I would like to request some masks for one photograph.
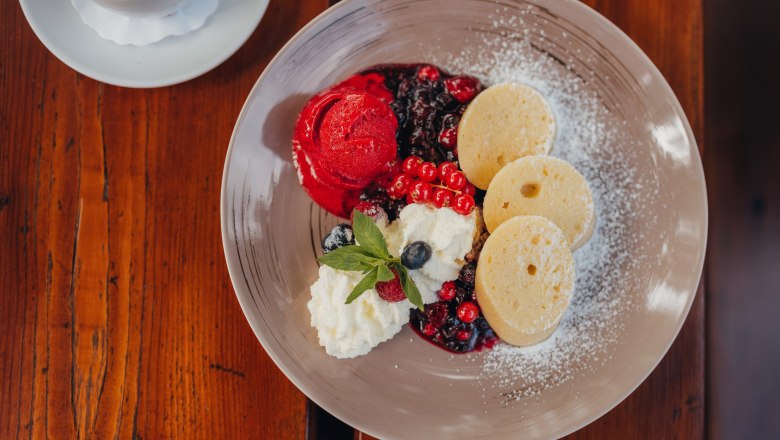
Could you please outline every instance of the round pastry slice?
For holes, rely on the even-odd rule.
[[[574,287],[575,275],[573,258],[567,242],[561,230],[553,223],[545,218],[537,216],[517,216],[503,223],[489,236],[482,249],[476,271],[475,288],[477,300],[487,321],[501,339],[513,345],[525,346],[535,344],[547,338],[557,327],[569,304]]]
[[[468,106],[458,126],[458,156],[461,167],[468,179],[479,188],[486,189],[497,172],[505,165],[521,157],[532,155],[547,154],[552,146],[556,131],[555,119],[551,109],[544,97],[530,86],[514,83],[506,83],[493,86],[480,93]]]
[[[538,215],[550,219],[562,230],[571,248],[575,249],[582,245],[591,235],[595,221],[595,217],[592,194],[585,178],[573,167],[565,161],[549,156],[530,156],[516,160],[500,170],[490,184],[484,200],[484,220],[489,231],[493,231],[501,224],[511,218],[520,215]]]

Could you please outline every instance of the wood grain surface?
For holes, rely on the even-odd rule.
[[[184,84],[161,89],[133,90],[104,85],[72,71],[45,50],[27,25],[17,1],[0,4],[0,194],[0,438],[248,438],[301,439],[307,437],[307,400],[271,362],[253,335],[234,296],[223,257],[219,225],[219,194],[223,161],[234,121],[248,92],[267,62],[294,32],[327,6],[327,0],[271,1],[271,5],[258,30],[238,53],[212,72]],[[700,438],[703,434],[704,360],[703,297],[700,293],[679,339],[649,379],[616,409],[573,436],[577,438]],[[681,100],[701,144],[702,126],[702,14],[700,0],[587,0],[629,34],[657,64]]]
[[[305,438],[306,398],[284,377],[261,348],[241,312],[231,286],[222,251],[219,221],[219,204],[222,168],[234,122],[248,93],[265,65],[294,32],[328,6],[325,0],[273,1],[255,34],[240,51],[218,69],[187,83],[162,89],[134,90],[104,85],[74,72],[46,51],[25,22],[18,1],[0,4],[0,133],[0,438],[144,438]]]

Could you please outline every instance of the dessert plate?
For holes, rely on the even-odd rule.
[[[56,57],[75,70],[98,81],[123,87],[146,88],[167,86],[183,82],[201,75],[219,65],[240,48],[258,25],[268,5],[269,0],[221,0],[216,10],[200,29],[180,36],[172,36],[146,46],[118,45],[100,37],[96,31],[86,25],[69,1],[45,0],[40,1],[20,0],[24,14],[38,38]]]
[[[680,104],[656,67],[626,35],[601,16],[577,1],[544,0],[486,1],[456,0],[347,0],[336,5],[305,26],[274,58],[253,88],[236,123],[224,169],[221,204],[221,223],[226,259],[238,300],[260,343],[287,377],[318,405],[362,431],[380,438],[548,438],[564,436],[595,420],[619,403],[647,377],[672,344],[688,313],[700,279],[708,230],[705,184],[697,146]],[[559,126],[551,155],[564,159],[585,176],[593,192],[597,221],[592,238],[574,253],[577,284],[572,303],[557,331],[546,341],[530,348],[517,349],[501,343],[490,351],[455,356],[422,340],[409,327],[365,356],[344,360],[329,357],[319,344],[306,305],[317,274],[320,239],[339,221],[314,204],[300,187],[291,158],[291,136],[298,112],[314,93],[370,65],[397,62],[432,62],[454,73],[478,75],[488,85],[515,80],[535,87],[549,100]]]

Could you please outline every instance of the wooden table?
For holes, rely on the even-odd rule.
[[[274,54],[294,32],[328,6],[327,0],[271,1],[271,5],[258,30],[239,52],[215,70],[190,82],[162,89],[134,90],[105,85],[76,73],[47,52],[26,23],[17,1],[0,5],[0,279],[0,439],[13,438],[307,438],[307,400],[274,365],[257,342],[235,299],[222,253],[219,222],[219,196],[223,162],[233,124],[253,83]],[[702,438],[704,430],[704,311],[701,291],[680,336],[650,378],[615,410],[572,436],[578,438]],[[700,143],[702,132],[702,12],[700,0],[586,0],[627,32],[658,65],[684,106]]]

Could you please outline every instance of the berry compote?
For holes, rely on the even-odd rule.
[[[342,85],[363,90],[387,102],[398,120],[396,135],[397,147],[397,163],[401,163],[411,155],[437,166],[445,162],[454,162],[457,166],[457,126],[468,104],[483,88],[478,79],[470,76],[454,76],[432,64],[391,64],[373,66],[345,80]],[[408,204],[409,200],[386,196],[387,183],[380,180],[363,191],[359,199],[376,204],[386,211],[391,221],[395,219],[402,208]],[[472,195],[478,204],[484,194],[478,190]],[[390,172],[389,177],[402,173],[400,169],[394,174]]]
[[[423,338],[449,351],[457,353],[464,353],[493,347],[499,339],[482,315],[476,300],[474,292],[474,280],[475,266],[472,262],[463,267],[457,280],[445,282],[438,294],[441,301],[426,305],[424,312],[414,308],[410,313],[410,326]]]
[[[396,133],[397,150],[396,161],[397,169],[389,173],[386,179],[379,179],[360,193],[360,207],[371,210],[378,208],[386,213],[390,221],[395,220],[402,209],[409,203],[430,203],[439,208],[448,207],[463,215],[468,215],[474,207],[482,202],[484,192],[475,188],[460,171],[457,156],[457,127],[468,104],[484,88],[476,78],[463,75],[455,76],[431,64],[397,64],[373,66],[349,78],[337,86],[351,87],[370,93],[389,105],[399,123]],[[478,248],[470,253],[469,262],[463,267],[457,280],[446,282],[438,293],[440,301],[426,305],[424,312],[414,308],[410,313],[410,326],[423,338],[451,352],[464,353],[491,347],[499,340],[481,313],[474,292],[474,278]]]

